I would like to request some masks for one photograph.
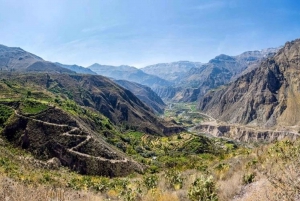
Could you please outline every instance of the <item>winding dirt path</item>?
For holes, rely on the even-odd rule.
[[[93,158],[97,160],[104,161],[112,163],[126,163],[129,161],[128,159],[124,157],[125,158],[121,160],[107,159],[102,157],[94,156],[76,151],[76,150],[90,141],[94,139],[92,135],[89,132],[88,135],[79,135],[83,133],[83,132],[80,128],[72,126],[70,126],[66,124],[60,124],[52,123],[44,121],[30,117],[25,116],[19,113],[18,112],[16,109],[12,108],[13,109],[16,116],[23,118],[28,119],[35,122],[41,123],[47,125],[59,127],[65,127],[70,129],[70,130],[66,132],[61,134],[61,136],[66,136],[71,137],[69,138],[76,137],[85,138],[85,140],[74,146],[65,150],[75,155],[81,156],[89,158]],[[76,131],[80,131],[80,134],[71,134]]]

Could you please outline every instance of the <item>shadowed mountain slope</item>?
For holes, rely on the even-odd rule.
[[[147,105],[152,108],[155,112],[160,113],[160,114],[164,112],[165,104],[161,99],[151,88],[137,83],[131,82],[124,80],[115,80],[116,83],[132,92],[134,94],[142,101]]]

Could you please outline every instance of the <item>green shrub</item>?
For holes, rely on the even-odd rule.
[[[202,177],[196,179],[192,184],[193,185],[189,188],[188,195],[189,199],[193,201],[218,201],[218,198],[216,192],[216,184],[212,176],[207,177],[203,176],[200,176]]]
[[[155,165],[151,165],[148,170],[151,171],[149,172],[153,174],[154,173],[158,173],[159,172],[159,168]]]
[[[0,103],[0,127],[3,126],[3,125],[11,115],[13,112],[14,111],[10,108],[4,105],[1,105]]]
[[[172,169],[167,171],[166,171],[165,175],[164,175],[167,182],[167,185],[170,187],[175,189],[176,190],[181,189],[183,185],[183,178],[181,174],[178,170]]]
[[[49,108],[48,107],[48,106],[42,103],[35,101],[27,100],[23,102],[22,101],[21,110],[22,112],[28,114],[37,114]]]
[[[253,182],[254,182],[255,176],[255,174],[253,173],[248,173],[244,175],[243,178],[243,183],[245,184],[249,184]]]
[[[153,189],[157,187],[158,183],[158,176],[156,175],[146,175],[145,177],[144,175],[143,182],[145,187],[149,190],[149,189]]]

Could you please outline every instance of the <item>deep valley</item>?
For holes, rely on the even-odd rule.
[[[108,200],[275,200],[295,200],[298,196],[299,183],[292,180],[299,175],[299,137],[300,127],[298,114],[299,106],[300,39],[296,39],[279,48],[271,48],[259,51],[248,51],[236,56],[220,55],[205,63],[184,61],[152,65],[139,69],[129,66],[113,66],[94,64],[88,68],[75,65],[67,65],[47,61],[20,48],[0,47],[0,181],[0,200]]]

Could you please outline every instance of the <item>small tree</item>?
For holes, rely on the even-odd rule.
[[[32,94],[32,92],[31,91],[27,91],[27,98],[31,96]]]

